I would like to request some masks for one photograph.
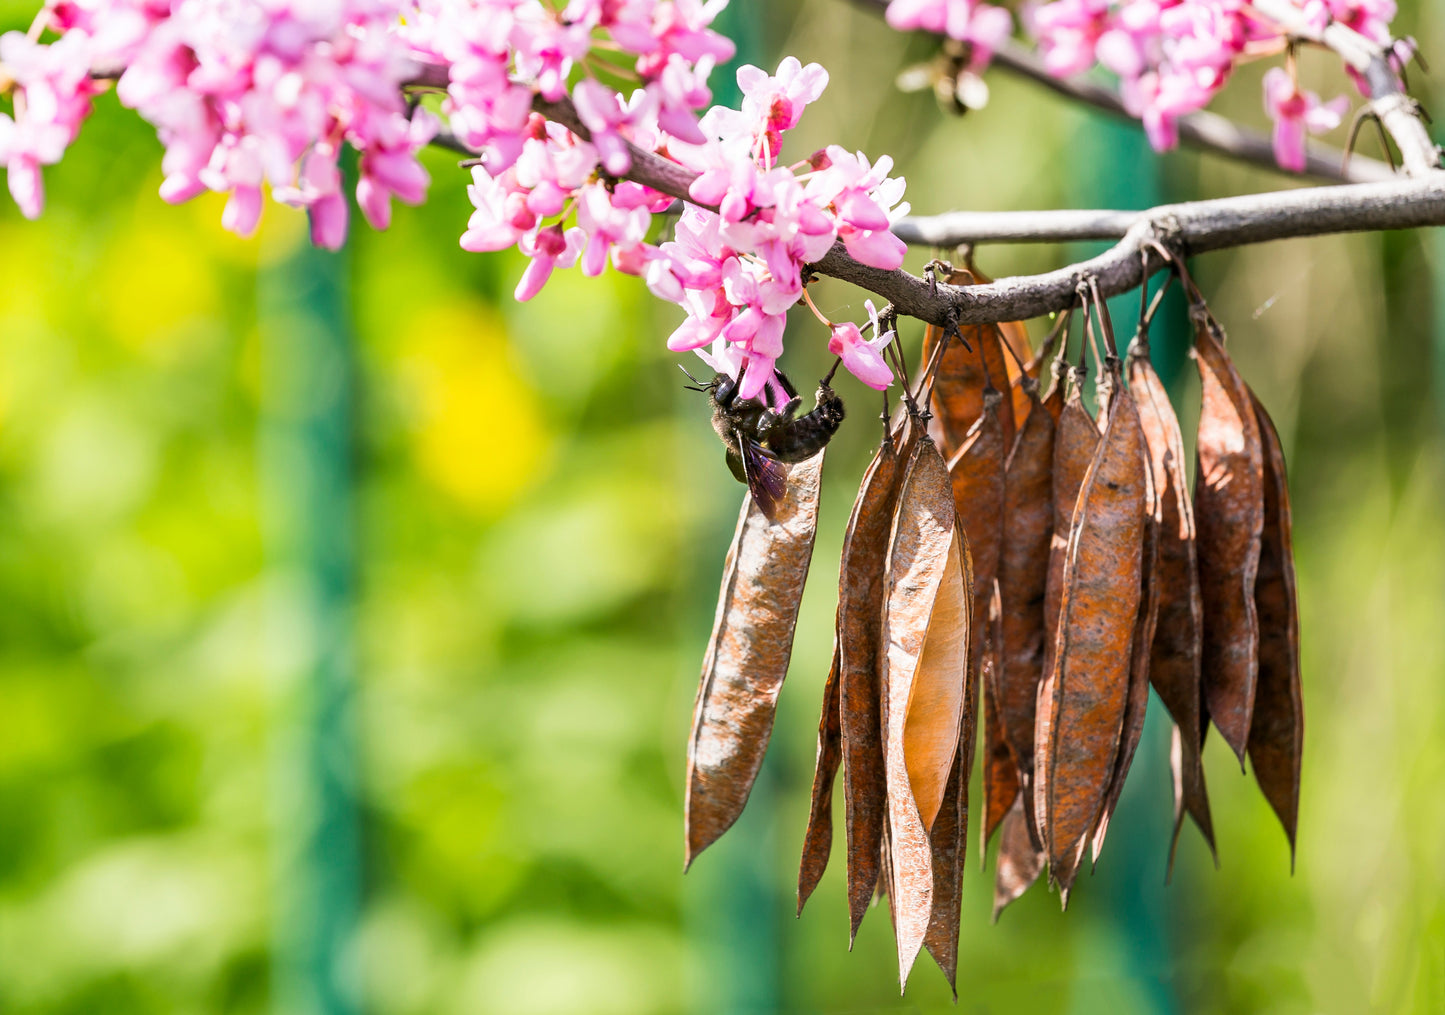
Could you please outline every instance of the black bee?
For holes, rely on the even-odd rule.
[[[770,521],[774,519],[786,490],[787,464],[804,461],[819,453],[835,434],[845,416],[844,402],[829,385],[833,371],[819,383],[813,410],[797,417],[802,400],[789,380],[780,370],[775,375],[790,400],[780,409],[771,408],[759,398],[738,399],[739,381],[721,372],[704,385],[688,374],[694,389],[708,393],[712,404],[712,424],[725,446],[728,467],[738,481],[746,484],[759,508]]]

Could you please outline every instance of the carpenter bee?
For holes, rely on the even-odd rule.
[[[760,398],[738,399],[739,381],[720,372],[708,383],[700,383],[683,369],[693,384],[690,389],[708,393],[712,406],[712,424],[725,447],[728,467],[738,481],[746,484],[756,503],[770,521],[774,520],[786,490],[788,464],[807,460],[820,452],[836,432],[845,416],[844,402],[829,385],[837,364],[819,384],[815,398],[815,408],[797,417],[802,400],[788,378],[779,370],[775,376],[789,401],[780,409],[773,409]]]

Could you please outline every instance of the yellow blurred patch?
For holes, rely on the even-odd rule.
[[[476,515],[500,512],[542,471],[542,462],[549,455],[551,442],[536,393],[513,363],[502,320],[479,302],[458,302],[426,311],[412,321],[401,345],[406,351],[397,364],[412,399],[412,447],[420,473]]]
[[[213,261],[198,249],[198,235],[174,216],[139,217],[132,228],[116,231],[106,251],[104,267],[96,273],[101,321],[114,338],[133,352],[166,362],[176,357],[200,332],[185,325],[221,314]]]
[[[309,241],[309,228],[306,214],[302,211],[271,200],[268,189],[257,234],[249,238],[243,238],[228,231],[222,226],[222,216],[229,195],[207,191],[186,203],[193,224],[207,252],[229,264],[245,267],[265,267],[288,259],[300,244]]]

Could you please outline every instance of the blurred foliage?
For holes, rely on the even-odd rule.
[[[765,776],[742,822],[683,879],[680,868],[683,751],[697,667],[740,491],[727,474],[697,396],[683,391],[661,340],[674,321],[633,279],[560,273],[533,304],[513,303],[518,257],[465,255],[454,243],[468,212],[461,172],[436,153],[432,199],[380,235],[357,229],[351,251],[352,308],[360,363],[357,478],[360,584],[355,623],[366,883],[361,928],[347,961],[372,1013],[475,1013],[952,1010],[943,980],[921,962],[906,1000],[897,997],[887,916],[871,913],[849,955],[839,855],[801,922],[792,897],[834,601],[833,570],[849,503],[875,435],[873,395],[847,387],[853,415],[830,454],[816,564]],[[245,1013],[270,1009],[273,920],[288,886],[273,855],[278,824],[299,819],[278,804],[298,653],[285,581],[264,548],[257,436],[264,404],[256,276],[305,239],[299,217],[269,206],[261,239],[244,243],[220,231],[218,199],[172,208],[157,200],[159,150],[149,129],[107,97],[68,159],[47,174],[51,205],[34,225],[0,201],[0,1012],[11,1013]],[[1445,1008],[1445,683],[1440,361],[1445,247],[1418,233],[1294,241],[1203,258],[1196,271],[1232,336],[1233,353],[1284,431],[1295,499],[1308,721],[1298,872],[1267,806],[1214,737],[1207,757],[1223,866],[1215,872],[1194,830],[1186,829],[1172,887],[1162,888],[1169,805],[1165,723],[1152,723],[1097,876],[1082,881],[1069,915],[1038,888],[989,926],[990,881],[971,856],[959,966],[965,1012],[1437,1012]],[[996,73],[991,105],[959,122],[887,86],[899,67],[929,50],[839,0],[802,0],[767,8],[770,49],[826,62],[834,82],[792,143],[801,154],[830,141],[898,157],[915,209],[1057,207],[1072,200],[1094,118]],[[1222,195],[1279,186],[1280,177],[1185,152],[1163,159],[1171,197]],[[986,249],[980,260],[996,276],[1057,266],[1066,249]],[[826,363],[816,329],[800,316],[788,367],[805,378]],[[1402,15],[1429,55],[1445,49],[1439,11]],[[861,293],[826,282],[817,297],[830,316],[861,316]],[[1252,80],[1225,93],[1224,111],[1259,122]],[[1188,431],[1197,390],[1186,364],[1178,390]],[[2,17],[23,25],[29,5],[5,2]]]

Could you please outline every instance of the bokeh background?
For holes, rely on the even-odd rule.
[[[676,317],[632,279],[560,273],[532,304],[511,301],[521,258],[460,252],[465,176],[446,153],[431,153],[432,198],[381,235],[359,227],[342,255],[310,252],[300,217],[272,205],[254,242],[223,233],[218,198],[172,208],[157,199],[160,150],[150,129],[107,95],[76,147],[47,177],[51,202],[36,224],[0,200],[0,1011],[7,1013],[254,1013],[418,1015],[734,1012],[1439,1012],[1445,1009],[1445,540],[1444,501],[1445,241],[1426,232],[1291,241],[1198,259],[1194,269],[1231,335],[1231,350],[1284,433],[1295,505],[1307,720],[1298,868],[1258,791],[1213,737],[1206,757],[1222,866],[1187,827],[1171,887],[1163,886],[1170,806],[1166,723],[1158,699],[1102,862],[1065,913],[1040,885],[990,926],[991,875],[969,856],[957,1005],[925,955],[901,1000],[886,913],[872,912],[849,954],[840,854],[800,921],[793,896],[832,621],[840,533],[874,436],[872,396],[845,380],[853,416],[830,452],[814,572],[766,766],[741,822],[682,876],[684,740],[723,555],[740,499],[705,417],[662,344]],[[891,86],[897,71],[934,51],[842,0],[735,1],[728,24],[747,54],[771,67],[784,52],[826,63],[833,83],[790,142],[797,156],[830,142],[896,156],[916,211],[1147,204],[1288,186],[1281,176],[1182,151],[1156,160],[1132,126],[1114,124],[996,71],[991,104],[958,120]],[[1156,337],[1187,431],[1198,413],[1177,304]],[[1087,248],[985,248],[979,263],[994,276],[1045,269],[1086,254]],[[1396,23],[1431,55],[1445,52],[1445,11],[1417,2]],[[800,314],[785,365],[806,380],[827,362],[819,328]],[[1256,68],[1246,68],[1217,106],[1262,124]],[[862,293],[825,282],[818,298],[831,317],[862,317]],[[1329,95],[1343,84],[1328,60],[1305,59],[1306,78]],[[0,27],[24,27],[34,4],[0,0]]]

